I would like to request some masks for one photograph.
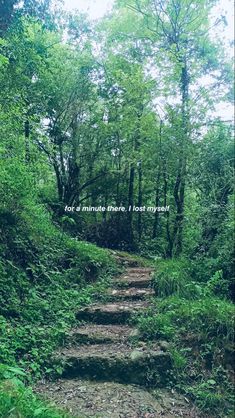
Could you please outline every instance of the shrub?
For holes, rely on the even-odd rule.
[[[27,381],[40,376],[43,372],[48,373],[51,368],[46,366],[55,347],[62,343],[67,329],[73,325],[76,311],[80,306],[91,302],[97,289],[97,284],[89,285],[89,282],[104,278],[115,270],[114,261],[107,250],[100,249],[94,245],[72,239],[52,222],[51,213],[37,200],[34,181],[28,168],[19,160],[13,158],[0,166],[0,190],[2,198],[0,205],[0,248],[1,252],[0,261],[0,336],[1,342],[0,361],[13,367],[17,364],[27,371]]]
[[[157,267],[153,281],[153,285],[157,296],[162,297],[166,297],[175,294],[179,296],[190,296],[192,292],[191,291],[192,284],[190,281],[190,270],[189,265],[187,261],[183,259],[177,259],[171,260],[160,261]]]
[[[140,316],[138,319],[138,328],[142,337],[144,338],[151,339],[169,339],[173,336],[174,332],[174,328],[171,323],[170,319],[167,315],[161,314],[156,314],[152,316]]]
[[[0,383],[0,417],[8,417],[37,418],[69,418],[70,415],[64,412],[57,410],[38,399],[33,393],[31,389],[29,388],[26,389],[23,384],[18,381],[17,386],[12,380],[7,380],[7,381]]]
[[[195,385],[187,387],[187,395],[191,396],[195,403],[200,409],[206,413],[215,414],[217,418],[232,417],[234,416],[234,409],[232,406],[234,402],[233,385],[229,383],[226,376],[221,376],[223,379],[222,385],[220,380],[216,379],[218,378],[212,374],[213,375],[208,378],[203,379]]]
[[[173,363],[172,379],[174,385],[193,399],[200,409],[207,413],[212,413],[221,418],[228,417],[232,409],[233,399],[232,395],[233,391],[229,369],[233,367],[232,346],[234,338],[234,308],[233,303],[205,293],[195,299],[188,299],[173,295],[163,299],[158,298],[155,302],[155,307],[150,309],[144,314],[137,316],[136,320],[141,339],[152,340],[166,339],[170,341],[169,349]]]
[[[183,332],[194,333],[202,338],[205,342],[212,338],[215,343],[224,344],[224,341],[232,342],[234,338],[234,331],[233,327],[234,323],[234,306],[229,302],[215,297],[205,296],[195,300],[188,300],[175,297],[171,297],[159,302],[159,311],[166,315],[170,319],[172,324],[179,329],[179,332]]]

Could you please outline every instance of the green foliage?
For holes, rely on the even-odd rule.
[[[35,286],[27,296],[27,301],[21,309],[20,318],[8,318],[12,311],[6,309],[6,318],[0,315],[0,337],[1,341],[0,358],[0,362],[11,365],[13,367],[19,366],[26,371],[25,381],[29,382],[36,378],[39,378],[42,374],[49,375],[62,373],[59,366],[51,366],[51,354],[59,345],[63,345],[68,331],[75,322],[75,314],[80,307],[90,303],[102,293],[107,284],[104,280],[95,284],[84,287],[76,286],[68,287],[65,282],[59,285],[55,282],[50,286]]]
[[[218,346],[222,348],[224,343],[232,343],[234,339],[234,331],[233,327],[235,311],[233,305],[226,301],[210,296],[199,297],[195,300],[184,299],[177,296],[171,296],[162,300],[158,299],[156,304],[157,314],[151,312],[146,316],[142,316],[138,317],[138,326],[143,337],[152,339],[162,337],[168,338],[174,336],[177,338],[178,335],[185,336],[192,335],[195,339],[204,343],[211,339],[213,340],[214,347]]]
[[[193,284],[190,277],[190,264],[184,259],[175,259],[167,261],[160,261],[157,265],[156,271],[153,280],[153,284],[156,295],[160,297],[166,297],[174,294],[182,297],[187,296],[193,296],[192,292]]]
[[[212,376],[205,376],[188,390],[205,412],[228,409],[222,400],[223,388],[215,374],[215,365],[222,363],[226,369],[226,354],[233,340],[232,320],[234,313],[229,299],[234,297],[232,256],[233,244],[232,160],[233,146],[231,126],[213,117],[208,121],[208,111],[231,96],[231,68],[224,56],[222,46],[209,39],[211,8],[215,2],[182,0],[176,1],[130,0],[128,5],[122,0],[115,2],[115,11],[97,25],[77,13],[69,15],[60,10],[51,10],[49,0],[36,1],[26,0],[22,2],[12,1],[0,6],[0,135],[1,139],[0,190],[0,361],[9,367],[0,372],[7,379],[30,381],[43,373],[49,375],[62,372],[60,366],[50,366],[50,356],[54,349],[64,342],[68,330],[74,323],[76,310],[100,296],[116,266],[110,254],[85,240],[114,249],[134,249],[156,261],[157,268],[153,280],[157,301],[156,309],[137,319],[143,339],[166,339],[172,342],[172,357],[177,377],[184,376],[191,360],[198,372],[194,351],[200,354],[200,362],[210,366]],[[38,401],[20,385],[16,388],[1,386],[1,403],[5,399],[14,416],[30,417],[34,416],[51,417],[58,416],[41,405],[36,413]],[[106,212],[92,213],[64,211],[65,206],[127,206],[131,204],[143,206],[170,206],[170,213]],[[205,75],[213,79],[212,88],[205,86],[201,77]],[[146,266],[146,261],[132,256],[133,264],[137,261]],[[226,386],[225,399],[231,391]],[[165,260],[175,255],[175,259]]]
[[[0,244],[2,252],[0,259],[0,335],[1,341],[0,362],[14,366],[18,365],[28,372],[25,378],[28,382],[35,377],[39,377],[42,372],[47,374],[60,371],[51,369],[48,365],[48,361],[55,347],[63,343],[67,329],[74,323],[76,310],[81,306],[90,303],[103,284],[95,284],[95,280],[105,278],[115,270],[115,264],[109,253],[91,244],[72,239],[53,224],[51,216],[44,206],[38,200],[35,193],[33,176],[19,159],[11,159],[10,162],[2,164],[0,170],[1,184],[0,188],[2,197],[0,208],[1,231]]]
[[[233,387],[229,370],[233,364],[234,325],[235,315],[234,305],[228,299],[227,281],[223,279],[222,271],[218,271],[206,282],[193,282],[191,276],[194,270],[190,264],[182,259],[175,260],[159,261],[154,278],[154,285],[158,292],[158,297],[153,301],[154,305],[147,313],[137,316],[135,320],[140,334],[139,338],[148,341],[169,340],[173,367],[172,378],[172,384],[177,387],[187,396],[191,397],[199,408],[206,413],[210,413],[222,418],[229,416],[233,409]]]
[[[167,339],[167,340],[171,339],[174,334],[175,330],[171,323],[170,319],[167,315],[161,314],[156,314],[152,316],[141,316],[138,320],[138,328],[140,332],[142,337],[146,339]]]
[[[194,388],[190,388],[189,393],[193,395],[197,405],[203,410],[208,413],[209,412],[215,412],[219,410],[224,409],[224,393],[218,392],[220,391],[215,391],[214,381],[211,379],[207,380],[209,381],[204,381],[200,384],[198,385]]]
[[[175,371],[179,374],[184,370],[187,364],[187,360],[185,356],[181,351],[173,347],[170,350],[173,366]]]
[[[216,271],[213,276],[209,279],[206,285],[206,289],[207,289],[209,293],[211,293],[215,295],[219,295],[221,297],[227,297],[229,294],[229,285],[228,281],[223,278],[223,271],[221,270],[217,271]]]
[[[35,396],[30,388],[25,388],[23,384],[19,382],[21,381],[16,382],[13,378],[4,382],[0,382],[0,414],[2,418],[13,418],[17,417],[28,418],[69,418],[70,415],[64,412],[57,410],[41,401]],[[14,375],[18,375],[17,370],[16,370]]]
[[[212,376],[202,379],[195,385],[186,387],[186,391],[187,395],[191,396],[199,408],[206,413],[212,413],[221,418],[226,417],[232,417],[234,414],[234,407],[233,409],[234,401],[233,384],[228,378],[228,376],[223,368],[219,367],[213,371]]]
[[[231,294],[232,279],[229,279],[224,276],[223,270],[217,270],[218,267],[221,267],[221,263],[216,259],[212,259],[208,257],[200,257],[196,260],[187,261],[186,258],[167,260],[159,260],[156,265],[157,265],[153,279],[153,285],[156,295],[157,296],[163,298],[173,295],[177,295],[184,298],[192,299],[196,299],[201,296],[205,295],[218,296],[225,298],[229,298]]]
[[[228,369],[232,367],[233,363],[234,323],[235,315],[234,307],[231,303],[211,295],[198,297],[196,300],[184,299],[175,295],[162,299],[156,299],[156,308],[141,316],[136,319],[137,324],[140,334],[140,338],[149,341],[169,340],[173,367],[172,378],[172,384],[185,394],[193,399],[200,409],[207,413],[213,413],[222,418],[227,417],[233,409],[233,387]]]
[[[169,317],[170,316],[172,323],[180,330],[178,332],[195,335],[195,337],[201,339],[204,343],[211,338],[213,338],[213,344],[221,346],[226,342],[232,342],[234,337],[233,323],[234,321],[234,307],[231,303],[212,296],[205,296],[199,297],[195,300],[182,299],[175,296],[162,300],[159,304],[159,310]]]

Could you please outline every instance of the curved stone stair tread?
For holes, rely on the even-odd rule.
[[[101,344],[83,345],[73,348],[64,348],[55,355],[55,361],[60,361],[63,365],[63,377],[71,378],[78,377],[86,377],[91,379],[121,382],[122,383],[133,383],[143,385],[147,383],[149,379],[149,373],[153,368],[158,377],[159,384],[164,382],[171,367],[171,357],[169,353],[162,349],[161,345],[155,344],[150,350],[143,342],[141,346],[134,348],[129,345],[121,343],[113,344]]]
[[[127,271],[123,274],[117,278],[112,279],[112,283],[114,286],[123,287],[129,287],[146,288],[151,286],[152,279],[151,275],[152,269],[148,269],[148,271],[143,271],[139,268],[137,272],[136,270],[138,269],[128,269],[131,271]]]
[[[80,342],[89,344],[90,343],[96,344],[103,343],[107,343],[128,341],[132,337],[137,336],[137,330],[133,328],[126,325],[111,325],[89,324],[85,324],[81,326],[73,329],[69,334],[68,338],[68,342],[72,345],[75,343]]]
[[[149,274],[153,272],[154,270],[154,268],[150,267],[128,267],[130,268],[126,268],[126,274],[135,273],[139,273],[144,274],[148,273]]]
[[[81,321],[93,322],[101,324],[124,324],[129,321],[132,315],[145,309],[150,305],[149,301],[119,301],[114,303],[98,304],[94,304],[90,306],[84,308],[77,312],[76,318]]]
[[[125,275],[127,276],[122,276],[118,279],[113,280],[112,282],[113,286],[118,287],[129,287],[146,288],[151,286],[151,278],[148,276],[139,276],[133,275],[135,276]]]
[[[199,418],[199,416],[194,408],[186,402],[183,397],[174,395],[168,391],[158,391],[158,400],[149,392],[143,388],[133,385],[125,385],[113,382],[97,382],[77,379],[71,380],[61,379],[56,382],[52,382],[45,384],[41,383],[37,385],[36,392],[44,398],[53,402],[60,408],[66,408],[74,417],[91,418],[158,418],[162,417],[167,418],[176,418],[180,417],[189,418]]]
[[[146,298],[144,297],[154,296],[155,292],[152,288],[142,288],[130,287],[126,289],[108,289],[107,293],[111,298],[136,300]]]

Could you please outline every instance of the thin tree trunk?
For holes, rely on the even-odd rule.
[[[66,177],[66,173],[64,161],[63,152],[63,147],[61,139],[59,139],[58,148],[59,152],[60,170],[60,175],[62,186],[62,201],[67,204],[69,204],[70,203],[67,198],[68,194],[68,186]]]
[[[166,233],[168,245],[167,246],[166,252],[166,256],[171,258],[172,256],[173,243],[172,240],[170,230],[170,215],[168,211],[166,213]],[[167,167],[166,163],[166,159],[164,156],[163,161],[163,192],[164,200],[163,204],[166,208],[167,204],[167,200],[168,184]]]
[[[92,207],[96,207],[96,205],[97,201],[95,188],[92,185],[91,192],[90,204]],[[93,164],[94,163],[90,162],[89,169],[89,177],[87,178],[93,178]],[[97,212],[95,211],[93,212],[92,212],[94,220],[97,221]]]
[[[128,200],[128,236],[129,246],[131,250],[133,247],[133,215],[134,195],[134,188],[135,172],[134,163],[131,163],[130,170],[129,181]]]
[[[181,90],[182,104],[181,108],[182,116],[182,134],[180,154],[177,176],[174,189],[174,197],[176,205],[176,214],[173,231],[174,233],[173,239],[174,243],[174,252],[177,257],[182,252],[183,238],[184,209],[185,184],[186,170],[187,158],[186,160],[187,148],[188,122],[188,101],[189,95],[188,91],[189,85],[189,78],[186,61],[184,63],[181,74]]]
[[[162,120],[160,122],[159,136],[160,144],[159,151],[158,166],[158,170],[156,182],[156,191],[155,206],[158,207],[160,202],[160,184],[162,165]],[[153,228],[152,237],[154,240],[157,236],[157,232],[159,223],[159,213],[160,212],[156,211],[154,217],[154,223]]]
[[[139,208],[142,207],[143,202],[142,187],[142,163],[141,159],[138,163],[138,206]],[[139,241],[141,241],[142,233],[142,211],[139,211],[138,214],[138,237]]]
[[[117,165],[118,173],[117,181],[116,194],[116,206],[119,207],[120,207],[121,203],[120,188],[121,176],[121,146],[119,133],[117,131],[117,139],[118,157]],[[118,210],[117,215],[117,234],[119,238],[120,236],[120,232],[121,214]]]
[[[29,147],[30,145],[29,141],[30,135],[30,126],[28,118],[25,122],[24,128],[25,136],[25,160],[26,164],[28,164],[30,160],[30,151]]]
[[[134,243],[133,222],[133,215],[134,197],[134,193],[135,173],[135,163],[132,162],[130,166],[129,184],[128,199],[128,225],[129,241],[130,249],[133,249]],[[136,134],[134,138],[133,151],[136,152],[139,148],[139,124],[138,122],[137,130]],[[141,115],[142,114],[138,115],[138,119],[140,120]],[[139,179],[141,178],[141,183],[142,181],[142,173],[141,171],[141,176]],[[142,202],[142,198],[141,196],[141,200]]]
[[[64,202],[63,201],[63,185],[61,179],[60,171],[58,166],[57,163],[55,163],[53,164],[56,176],[57,184],[57,188],[59,200],[60,203]]]

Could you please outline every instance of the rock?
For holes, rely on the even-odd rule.
[[[98,324],[125,324],[131,319],[132,315],[145,309],[150,305],[147,301],[132,302],[126,302],[121,302],[111,303],[100,305],[93,305],[85,308],[79,311],[76,316],[78,320],[83,321],[92,322]]]
[[[112,381],[124,383],[134,383],[144,385],[149,382],[149,371],[153,371],[158,376],[157,380],[162,383],[167,379],[168,373],[171,368],[171,358],[170,354],[162,352],[157,345],[149,349],[133,350],[129,345],[117,343],[115,344],[104,344],[85,346],[81,346],[77,348],[62,349],[64,350],[55,357],[56,363],[58,360],[64,364],[64,377],[84,377],[92,379],[101,380]]]
[[[127,325],[114,325],[116,324],[111,325],[89,324],[85,324],[77,328],[74,328],[70,333],[67,338],[67,344],[74,347],[77,343],[92,344],[113,343],[116,342],[127,342],[132,337],[133,329]]]
[[[130,287],[126,289],[109,289],[107,293],[110,298],[114,300],[122,299],[125,300],[140,300],[150,296],[154,296],[155,294],[154,290],[150,288],[140,288]]]
[[[166,341],[160,341],[159,344],[160,348],[164,351],[165,351],[165,352],[169,350],[170,346],[170,344]]]
[[[139,330],[136,328],[134,330],[133,328],[130,334],[130,337],[133,338],[138,338],[140,334]]]
[[[130,267],[125,273],[125,274],[118,278],[114,279],[112,283],[113,283],[114,286],[122,287],[147,288],[151,285],[151,279],[150,274],[153,270],[154,269],[141,268],[143,269],[138,268],[134,268],[130,269]]]
[[[144,357],[144,353],[142,351],[138,350],[134,350],[131,354],[130,356],[131,360],[135,361],[138,360],[143,359]]]

